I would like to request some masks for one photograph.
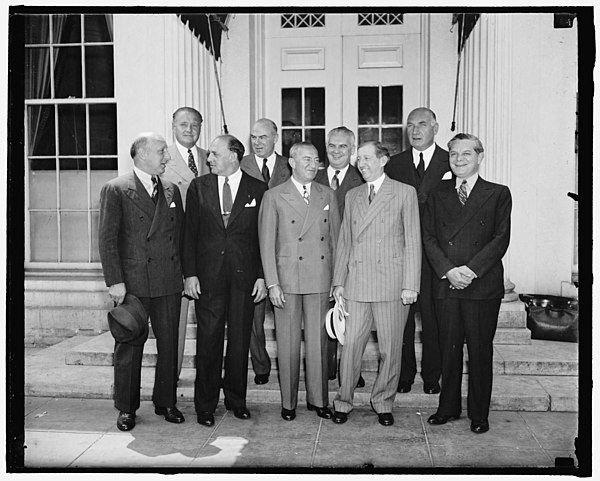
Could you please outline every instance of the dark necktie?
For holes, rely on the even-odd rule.
[[[372,184],[370,184],[370,188],[368,197],[369,203],[370,204],[371,204],[376,194],[375,192],[374,185]]]
[[[195,177],[199,176],[198,175],[198,171],[196,165],[194,161],[194,157],[191,149],[188,149],[188,165],[191,171],[193,172]]]
[[[419,155],[420,160],[417,167],[417,173],[420,179],[422,180],[424,175],[425,170],[423,154],[424,153],[420,152]]]
[[[310,199],[309,193],[306,186],[307,185],[303,185],[303,199],[307,205],[309,205]]]
[[[337,190],[339,187],[339,180],[338,176],[340,172],[340,170],[336,170],[331,183],[331,187],[333,190]]]
[[[228,181],[228,177],[225,177],[225,181],[223,187],[223,219],[225,227],[227,227],[229,217],[232,209],[233,203],[231,188]]]
[[[459,188],[458,193],[459,200],[463,206],[466,202],[468,197],[467,192],[467,181],[463,180]]]
[[[154,203],[157,204],[158,198],[158,180],[156,176],[152,176],[151,178],[153,186],[152,194],[151,196]]]
[[[264,158],[263,161],[263,166],[261,171],[262,173],[263,178],[266,184],[268,185],[270,180],[270,175],[269,170],[267,164],[268,159]]]

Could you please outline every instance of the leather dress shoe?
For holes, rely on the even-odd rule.
[[[348,413],[338,411],[334,411],[332,419],[333,422],[337,424],[342,424],[346,422],[348,418]]]
[[[471,423],[471,430],[472,432],[480,434],[489,431],[489,424],[487,420],[483,420],[477,421],[473,420]]]
[[[117,428],[122,431],[129,431],[135,427],[135,419],[136,417],[135,413],[131,413],[120,411],[117,421]]]
[[[268,383],[269,379],[269,374],[257,374],[256,376],[255,374],[254,380],[255,384],[260,385],[262,385]]]
[[[288,421],[292,421],[296,418],[296,414],[295,409],[290,410],[283,408],[282,408],[281,412],[281,416],[284,420]]]
[[[164,416],[165,420],[172,423],[183,423],[185,420],[183,414],[175,407],[170,407],[166,408],[157,406],[155,406],[155,414],[159,415]]]
[[[449,416],[445,415],[441,415],[437,413],[435,413],[429,417],[427,421],[429,424],[436,425],[440,425],[445,424],[449,421],[452,420],[459,419],[460,415],[453,415]]]
[[[328,378],[329,381],[334,380],[335,380],[337,376],[336,374],[331,374],[333,375],[329,375]]]
[[[440,393],[440,386],[438,382],[432,384],[426,383],[424,383],[423,389],[424,393],[429,394],[436,394]]]
[[[214,425],[214,421],[215,422],[213,413],[209,412],[200,412],[197,417],[198,423],[202,425],[207,426],[209,427]]]
[[[386,412],[384,413],[377,413],[379,423],[384,426],[390,426],[394,424],[394,418],[392,413],[390,412]]]
[[[333,415],[331,411],[327,406],[323,407],[318,407],[309,403],[307,403],[307,407],[309,411],[316,411],[316,414],[320,417],[326,419],[331,419]]]
[[[363,388],[365,385],[365,381],[361,374],[356,385],[356,388]]]
[[[404,382],[400,382],[397,389],[397,392],[402,393],[406,393],[410,392],[412,387],[412,383]]]
[[[252,416],[251,415],[249,411],[246,407],[236,407],[232,409],[233,411],[234,416],[239,419],[248,419]]]

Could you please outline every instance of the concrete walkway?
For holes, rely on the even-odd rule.
[[[554,468],[556,458],[572,458],[576,467],[574,439],[577,434],[577,412],[536,412],[494,411],[490,413],[490,432],[480,435],[472,434],[466,417],[442,426],[429,426],[426,421],[433,409],[394,408],[396,423],[390,427],[381,427],[369,407],[359,406],[350,415],[347,424],[341,425],[319,418],[302,405],[298,405],[296,421],[281,420],[279,403],[250,403],[251,420],[238,420],[220,404],[215,414],[216,424],[210,428],[198,425],[192,402],[180,402],[178,406],[186,417],[186,422],[179,425],[170,424],[155,414],[151,401],[144,401],[137,413],[137,425],[131,432],[120,432],[115,425],[117,415],[112,400],[38,397],[28,396],[25,403],[25,468],[52,468],[60,470],[83,468],[151,469],[172,468],[178,471],[215,469],[277,472],[289,468],[303,472],[324,472],[330,469],[378,471],[387,468],[399,472],[406,470],[413,472],[430,471],[435,468],[458,468],[464,472],[474,468],[520,468]]]

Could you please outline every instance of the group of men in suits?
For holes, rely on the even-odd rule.
[[[156,413],[177,424],[185,420],[176,406],[175,390],[182,363],[189,299],[193,299],[198,327],[196,346],[195,408],[199,423],[211,427],[222,387],[226,406],[239,420],[252,417],[246,406],[248,356],[250,352],[256,384],[268,383],[272,363],[265,346],[264,320],[268,302],[274,310],[282,417],[289,422],[296,417],[303,328],[308,409],[339,424],[346,422],[353,407],[354,389],[364,386],[360,365],[373,323],[376,327],[381,358],[371,395],[371,405],[383,427],[394,424],[392,409],[396,392],[410,392],[417,371],[414,344],[416,311],[421,315],[423,349],[421,368],[424,393],[441,393],[439,409],[427,422],[440,425],[461,415],[462,342],[465,336],[470,357],[468,411],[474,433],[486,432],[492,381],[492,346],[503,289],[502,257],[507,248],[510,231],[510,193],[506,187],[484,181],[477,175],[484,149],[477,137],[461,133],[449,142],[450,154],[435,144],[438,127],[434,112],[425,108],[414,109],[407,118],[407,136],[412,148],[392,157],[380,142],[365,142],[358,147],[356,168],[349,162],[356,149],[353,131],[341,126],[328,132],[327,141],[328,168],[320,170],[317,149],[306,141],[291,146],[289,159],[276,154],[277,127],[270,119],[258,119],[249,132],[253,153],[244,156],[244,145],[230,134],[216,137],[206,152],[197,146],[203,119],[198,110],[184,106],[173,113],[174,144],[168,148],[163,138],[150,132],[138,135],[131,148],[134,170],[107,183],[101,192],[100,251],[107,287],[115,304],[122,304],[126,293],[139,297],[157,337],[158,357],[153,399]],[[143,341],[134,345],[115,342],[115,405],[119,411],[117,426],[124,431],[134,428],[139,394]],[[336,378],[338,343],[327,336],[324,318],[333,298],[346,313],[346,337],[339,364],[339,390],[330,411],[327,381]],[[228,340],[224,357],[225,326]]]

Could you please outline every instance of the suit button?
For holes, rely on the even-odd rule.
[[[322,254],[321,259],[324,259],[324,256]]]
[[[147,261],[149,263],[153,260],[150,258],[148,258]]]
[[[300,242],[304,239],[301,238],[299,238],[298,241]]]
[[[223,255],[225,254],[225,251],[221,251],[220,254]]]
[[[174,260],[175,256],[171,256],[171,260]]]
[[[292,225],[294,222],[295,224],[295,220],[291,220]]]
[[[138,218],[142,221],[145,219],[143,218],[145,217],[141,216]]]
[[[169,236],[169,241],[173,240],[172,239],[172,236]]]
[[[447,243],[451,246],[453,246],[454,245],[452,241],[450,241]]]
[[[324,241],[324,237],[321,237],[321,241]]]
[[[327,219],[324,219],[325,224],[327,221]]]
[[[301,255],[299,258],[300,261],[304,259],[303,258]]]

